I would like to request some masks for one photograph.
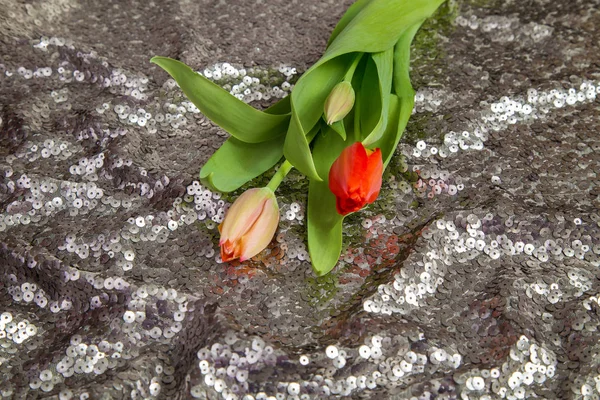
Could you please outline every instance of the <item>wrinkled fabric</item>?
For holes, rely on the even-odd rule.
[[[205,119],[159,68],[147,62],[154,54],[178,58],[260,109],[287,95],[300,74],[320,57],[335,23],[351,2],[281,1],[245,2],[83,2],[67,0],[28,3],[0,0],[0,227],[0,394],[5,398],[25,399],[148,398],[166,399],[479,398],[526,398],[575,399],[597,397],[600,253],[598,57],[600,9],[598,1],[459,2],[457,9],[445,6],[416,36],[410,75],[416,91],[415,109],[407,130],[385,174],[377,201],[344,220],[344,249],[338,266],[327,277],[314,277],[305,244],[306,179],[292,171],[277,192],[282,218],[274,240],[266,250],[247,262],[220,263],[218,229],[228,205],[241,193],[218,195],[197,181],[198,169],[228,136]]]

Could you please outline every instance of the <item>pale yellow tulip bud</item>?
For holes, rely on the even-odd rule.
[[[224,221],[220,224],[219,229],[221,236],[220,242],[221,250],[221,257],[223,261],[229,261],[238,258],[244,261],[254,256],[266,248],[274,236],[279,220],[279,210],[276,198],[270,187],[249,189],[240,196],[227,211]]]
[[[324,116],[327,123],[329,125],[341,120],[352,110],[355,99],[355,93],[350,82],[342,81],[333,88],[325,102],[324,107]]]

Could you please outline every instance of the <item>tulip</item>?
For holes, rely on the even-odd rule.
[[[222,261],[228,261],[238,258],[242,261],[249,259],[265,249],[272,239],[277,228],[279,219],[279,208],[273,191],[269,187],[248,189],[235,201],[226,214],[223,222],[219,225],[221,253]]]
[[[328,125],[330,125],[341,120],[352,110],[355,99],[355,94],[350,82],[342,81],[333,88],[326,100],[324,106],[324,116]]]
[[[374,202],[378,196],[381,187],[382,181],[383,164],[381,150],[378,148],[374,150],[369,150],[364,147],[361,142],[357,142],[352,145],[344,149],[340,155],[334,162],[331,167],[329,174],[329,187],[331,191],[336,197],[336,207],[338,214],[345,215],[359,210],[367,204]]]

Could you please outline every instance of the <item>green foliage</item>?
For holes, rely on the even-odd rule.
[[[150,60],[165,70],[173,77],[189,100],[208,118],[239,140],[248,143],[258,143],[273,139],[284,134],[289,123],[289,110],[281,114],[276,114],[259,111],[233,96],[228,92],[194,71],[186,65],[178,61],[164,57],[154,57]]]
[[[307,215],[308,245],[314,271],[320,276],[329,273],[337,263],[342,249],[342,228],[344,217],[336,212],[336,199],[328,187],[329,170],[344,148],[358,141],[372,149],[380,147],[385,169],[392,158],[412,112],[414,101],[414,92],[409,77],[410,47],[418,28],[436,10],[443,0],[357,0],[348,10],[333,31],[326,50],[322,57],[299,78],[290,96],[265,111],[259,111],[244,103],[180,62],[162,57],[154,57],[152,61],[167,71],[178,83],[184,93],[199,109],[203,114],[232,135],[203,167],[199,175],[203,181],[218,190],[226,192],[235,190],[269,170],[284,156],[296,169],[309,178],[308,210]],[[354,108],[340,121],[328,127],[322,120],[325,102],[334,87],[344,81],[351,83],[355,93]],[[280,181],[272,182],[270,186],[276,187]]]
[[[373,63],[367,63],[367,71],[362,83],[362,92],[364,95],[361,102],[362,105],[360,114],[362,123],[360,125],[362,141],[364,145],[369,147],[381,137],[386,128],[388,120],[388,113],[392,83],[394,60],[394,47],[385,51],[373,54],[372,58]],[[373,87],[378,88],[377,92],[372,90]],[[372,81],[376,76],[376,82]]]
[[[403,32],[393,50],[387,54],[380,53],[367,62],[361,84],[361,89],[357,94],[357,106],[353,117],[361,122],[353,124],[356,128],[345,142],[339,135],[325,133],[317,138],[313,151],[317,170],[323,177],[344,148],[365,136],[363,132],[368,132],[363,142],[371,138],[376,138],[371,147],[381,149],[384,167],[390,162],[412,112],[414,104],[414,91],[411,86],[409,74],[410,44],[422,21],[420,21]],[[344,217],[336,213],[335,198],[329,190],[326,178],[324,183],[311,180],[309,188],[308,219],[308,242],[313,268],[318,275],[325,275],[334,268],[339,258],[342,247],[342,224]],[[392,66],[391,57],[393,56],[393,86],[391,72],[387,72]],[[371,91],[374,86],[379,91]],[[383,129],[380,134],[377,129]]]
[[[344,148],[354,142],[355,136],[347,137],[345,141],[332,128],[326,128],[315,140],[315,144],[313,149],[317,171],[320,175],[325,177],[324,181],[310,179],[309,190],[307,219],[308,241],[308,247],[313,267],[317,275],[323,275],[327,273],[337,264],[342,248],[342,224],[344,217],[336,212],[336,200],[328,185],[328,174],[332,164]]]
[[[202,168],[200,172],[200,178],[203,184],[222,192],[229,192],[237,189],[244,184],[262,174],[274,166],[283,156],[284,135],[274,139],[260,143],[246,143],[239,140],[234,137],[229,138],[213,155]]]
[[[322,117],[325,101],[334,86],[341,81],[353,59],[352,55],[346,55],[318,65],[320,68],[311,68],[299,79],[291,94],[292,116],[284,147],[284,155],[289,162],[301,172],[310,178],[318,180],[322,179],[316,171],[306,135]]]

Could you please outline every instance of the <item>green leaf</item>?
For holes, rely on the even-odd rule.
[[[380,148],[382,152],[383,165],[385,169],[393,156],[396,149],[405,129],[412,112],[414,104],[414,100],[406,97],[400,98],[393,93],[390,97],[390,102],[388,114],[389,120],[388,126],[379,140],[373,143],[373,148]]]
[[[290,114],[291,112],[291,98],[290,96],[286,96],[265,110],[264,111],[265,113],[270,114],[279,115]]]
[[[372,147],[381,149],[384,168],[385,169],[393,156],[401,135],[398,130],[400,113],[400,99],[394,94],[390,94],[388,116],[389,122],[382,136],[377,141],[372,144]]]
[[[342,17],[338,22],[329,38],[327,46],[329,46],[335,39],[341,31],[343,31],[350,22],[371,0],[356,0],[347,10]]]
[[[322,181],[310,180],[307,218],[308,244],[311,261],[316,274],[324,275],[331,271],[338,262],[342,247],[342,232],[344,216],[338,214],[335,205],[335,197],[328,188],[328,172],[332,164],[344,148],[359,139],[360,129],[346,130],[348,136],[346,140],[334,132],[331,126],[315,139],[313,153],[317,172],[326,179]],[[373,75],[379,82],[380,91],[386,93],[387,109],[384,116],[387,120],[378,139],[372,142],[373,147],[381,148],[385,168],[389,164],[412,112],[414,103],[414,91],[411,86],[409,73],[410,51],[410,44],[422,21],[419,21],[405,31],[398,40],[393,53],[394,60],[393,79],[389,77],[389,53],[385,55],[386,60],[370,61],[371,65],[361,63],[352,82],[355,87],[361,87],[361,93],[378,84],[373,82]],[[362,108],[358,103],[353,112],[346,117],[348,127],[357,126],[358,120],[370,117],[364,113],[370,108]],[[371,118],[365,126],[378,125],[382,119]],[[378,78],[380,70],[388,75],[383,81]],[[369,96],[361,96],[361,102],[372,100]],[[390,93],[392,82],[395,94]],[[385,100],[379,100],[380,104]]]
[[[338,133],[342,139],[342,140],[346,140],[346,136],[347,137],[343,119],[332,124],[331,127],[334,131]]]
[[[335,197],[331,192],[326,182],[320,182],[315,180],[311,180],[309,185],[308,214],[307,218],[308,232],[308,244],[309,252],[313,269],[317,275],[321,276],[327,274],[334,268],[338,261],[341,253],[342,245],[342,225],[344,217],[338,214],[335,207]]]
[[[347,69],[353,58],[353,55],[344,55],[323,64],[318,68],[312,69],[301,77],[296,84],[291,95],[292,116],[284,145],[284,154],[287,160],[302,173],[311,179],[322,180],[316,170],[311,152],[305,134],[310,131],[320,119],[322,115],[325,101],[334,86],[342,80]]]
[[[414,101],[415,92],[413,90],[410,78],[410,47],[414,37],[425,19],[423,19],[409,27],[399,39],[394,48],[393,90],[401,98],[410,98]]]
[[[368,134],[375,126],[380,116],[382,107],[380,87],[378,77],[376,66],[372,58],[369,57],[365,67],[363,78],[360,89],[356,96],[356,111],[355,128],[357,131],[357,137],[362,138],[368,136]]]
[[[383,134],[377,141],[373,143],[373,147],[382,149],[382,156],[385,169],[389,163],[402,136],[412,112],[414,105],[414,96],[415,94],[410,81],[409,69],[410,59],[410,46],[412,41],[422,22],[411,26],[401,37],[395,47],[394,54],[394,77],[393,84],[395,93],[390,96],[388,115],[388,124]]]
[[[353,52],[364,52],[375,53],[387,50],[395,45],[402,34],[408,28],[432,15],[444,0],[372,0],[366,4],[363,3],[361,8],[340,32],[336,36],[327,49],[323,57],[312,68],[316,68],[321,64],[342,54]]]
[[[284,147],[284,155],[298,170],[310,178],[318,181],[322,178],[317,172],[305,134],[320,118],[324,101],[335,84],[341,80],[345,71],[352,61],[351,53],[377,53],[391,49],[406,30],[430,16],[444,0],[371,0],[362,2],[353,9],[334,34],[334,38],[323,56],[300,78],[292,92],[291,99],[292,116]],[[375,140],[385,127],[382,121],[382,125],[369,140]],[[386,113],[379,113],[385,118]]]
[[[352,111],[344,120],[346,127],[346,133],[350,130],[357,139],[360,138],[360,133],[361,129],[360,125],[361,121],[361,104],[364,98],[362,95],[362,90],[363,82],[366,76],[367,65],[373,62],[369,54],[360,61],[352,78],[352,84],[354,88],[359,88],[358,93],[356,94],[354,107]]]
[[[308,210],[307,215],[308,247],[313,269],[317,275],[324,275],[331,271],[338,262],[342,247],[342,225],[344,217],[336,212],[336,200],[328,185],[328,176],[330,167],[343,149],[354,141],[355,137],[352,135],[345,141],[329,127],[316,138],[313,150],[316,168],[320,175],[324,177],[323,182],[311,179],[309,185]]]
[[[283,156],[284,135],[271,140],[256,144],[243,142],[233,137],[231,137],[216,151],[202,168],[200,172],[200,178],[202,182],[219,191],[224,192],[230,192],[237,189],[247,182],[262,174],[275,165]]]
[[[287,160],[303,174],[310,178],[320,180],[315,168],[310,148],[303,128],[297,114],[292,114],[292,116],[287,135],[285,136],[284,149],[284,154]]]
[[[389,98],[392,86],[394,52],[393,47],[383,52],[376,53],[372,55],[373,64],[368,64],[368,66],[374,65],[375,72],[372,71],[373,68],[368,68],[366,73],[370,76],[363,81],[362,95],[369,98],[362,101],[363,105],[361,115],[361,136],[364,145],[369,146],[380,138],[384,131],[388,122],[388,116]],[[377,92],[371,89],[375,87],[379,88]]]
[[[285,133],[288,128],[290,117],[284,113],[261,112],[233,96],[228,92],[196,72],[182,62],[164,57],[153,57],[150,61],[161,67],[173,77],[189,100],[208,118],[240,141],[251,143],[258,143],[270,140]]]

